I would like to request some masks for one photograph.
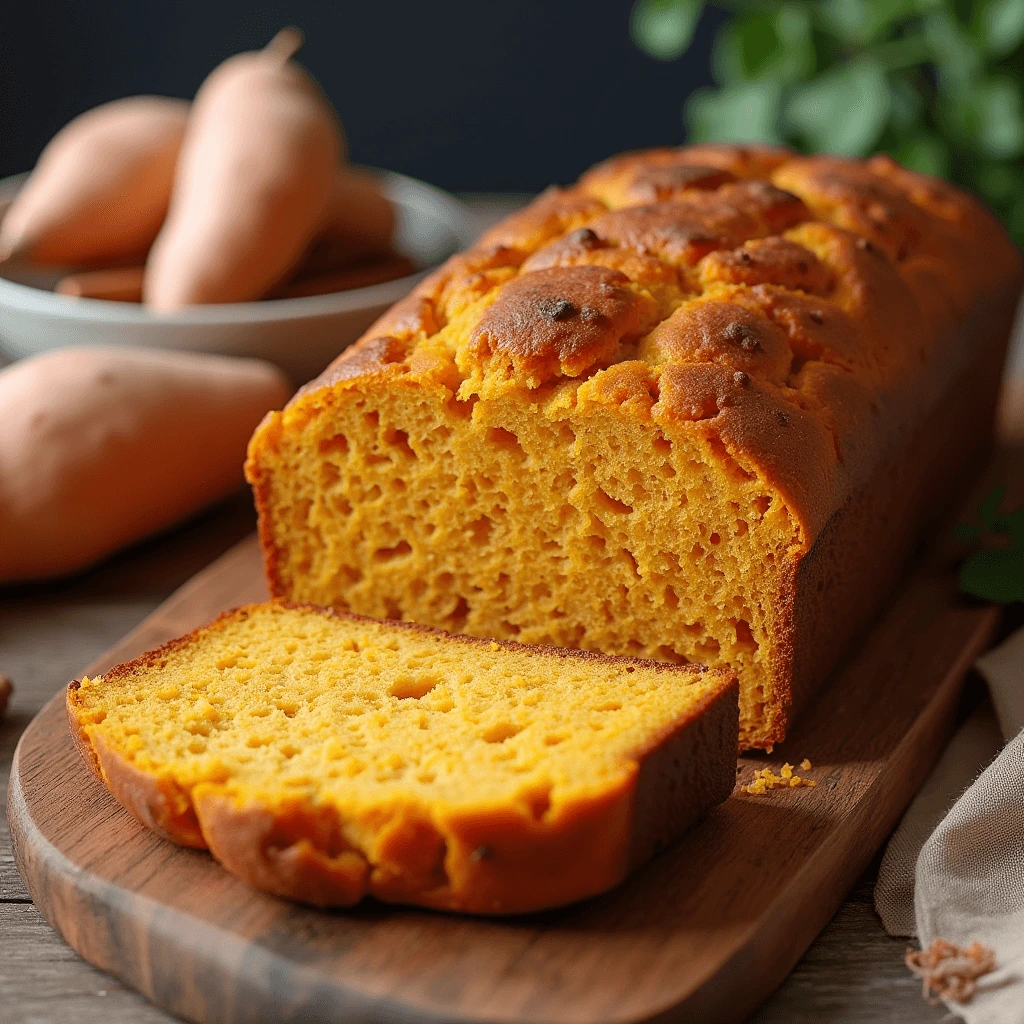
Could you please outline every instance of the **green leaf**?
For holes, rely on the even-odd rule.
[[[971,88],[953,95],[941,94],[937,114],[947,131],[975,152],[994,159],[1004,159],[1017,156],[1024,152],[1024,107],[1019,86],[1010,77],[988,78],[973,84]]]
[[[712,69],[716,79],[724,85],[758,78],[776,53],[778,42],[775,32],[773,15],[765,10],[732,19],[723,26],[716,39],[712,56]]]
[[[977,34],[990,53],[998,57],[1003,56],[1013,51],[1024,39],[1024,4],[1019,0],[988,0],[978,5],[977,18]]]
[[[789,84],[802,80],[814,71],[815,57],[808,7],[785,4],[776,11],[762,10],[731,20],[720,31],[713,50],[712,67],[717,81],[730,84],[770,77]]]
[[[946,90],[958,93],[970,90],[973,83],[982,72],[984,63],[982,53],[971,37],[944,8],[938,8],[924,17],[923,30],[940,84]]]
[[[1007,604],[1024,600],[1024,548],[1015,547],[1004,549],[985,549],[970,557],[963,565],[960,572],[960,587],[964,591],[982,599],[1002,604]]]
[[[863,155],[871,151],[885,127],[890,108],[891,98],[886,79],[879,65],[866,57],[833,68],[796,91],[786,106],[785,117],[787,122],[813,149],[845,155]]]
[[[721,141],[778,143],[782,141],[778,128],[779,113],[781,102],[781,87],[777,82],[766,81],[725,87],[718,89],[704,88],[691,95],[685,109],[691,141]]]
[[[994,528],[998,515],[998,511],[1006,492],[1005,487],[996,487],[983,500],[979,510],[979,517],[984,525],[990,530]]]
[[[896,160],[905,166],[922,173],[943,177],[948,174],[950,163],[950,155],[948,146],[942,138],[930,132],[923,131],[904,140],[893,153]]]
[[[960,23],[965,26],[969,26],[972,22],[975,8],[978,0],[947,0],[946,6],[951,8],[953,14]]]
[[[889,118],[892,129],[898,133],[904,133],[921,128],[924,108],[924,100],[920,91],[905,73],[887,75],[890,92],[890,113]]]
[[[1019,169],[1015,169],[1003,163],[983,163],[974,170],[975,189],[983,197],[991,202],[1001,203],[1011,199],[1016,195],[1024,195],[1024,177]]]
[[[824,29],[850,47],[861,48],[872,42],[889,35],[894,26],[917,14],[923,6],[930,7],[932,3],[923,4],[918,0],[822,0],[819,17]]]
[[[954,531],[959,539],[968,541],[989,540],[986,544],[969,557],[963,564],[960,571],[960,587],[965,592],[986,600],[1004,604],[1024,600],[1024,507],[1000,517],[999,508],[1005,496],[1005,488],[999,487],[990,492],[984,499],[979,509],[979,517],[989,532],[989,536],[984,538],[981,531],[964,523]]]
[[[960,523],[955,526],[952,532],[955,539],[967,543],[979,540],[982,532],[974,525],[967,523]]]
[[[809,73],[814,71],[813,29],[810,10],[805,3],[797,4],[789,3],[779,9],[775,18],[775,32],[787,52],[787,59],[798,63],[803,70]]]
[[[1017,156],[1024,148],[1024,113],[1019,85],[1009,78],[989,80],[980,84],[973,97],[975,114],[975,128],[980,150],[995,158]]]
[[[1001,516],[996,522],[995,528],[997,532],[1010,536],[1016,545],[1024,545],[1024,507],[1005,516]]]
[[[631,21],[631,31],[636,44],[651,56],[664,61],[674,60],[683,54],[690,46],[697,23],[704,6],[703,0],[637,0],[632,10]]]

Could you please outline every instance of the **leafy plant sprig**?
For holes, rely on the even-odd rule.
[[[998,513],[1005,495],[1005,488],[996,488],[984,499],[978,511],[982,526],[966,523],[959,524],[953,533],[959,540],[976,545],[977,549],[962,564],[960,572],[960,587],[962,591],[988,601],[1005,604],[1024,600],[1024,507],[1005,515]]]
[[[712,47],[712,70],[717,86],[696,91],[687,101],[684,114],[692,141],[753,141],[790,144],[798,149],[862,156],[881,149],[913,169],[950,178],[988,201],[1020,245],[1024,240],[1024,0],[637,0],[632,11],[632,33],[639,46],[658,60],[675,60],[688,50],[704,7],[712,6],[729,12]]]

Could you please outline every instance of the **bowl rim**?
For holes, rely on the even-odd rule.
[[[71,298],[0,276],[0,305],[17,311],[63,319],[110,322],[139,327],[194,327],[232,323],[270,323],[330,316],[390,305],[405,295],[432,271],[433,267],[379,284],[321,295],[192,306],[173,313],[154,313],[138,304],[91,298]],[[408,195],[439,208],[456,239],[460,250],[468,247],[475,238],[470,209],[454,195],[428,183],[397,172],[373,167],[365,167],[381,177],[390,191],[403,191]],[[29,171],[0,178],[0,200],[16,192],[27,178]]]

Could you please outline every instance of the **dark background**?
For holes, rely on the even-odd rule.
[[[110,99],[144,92],[191,97],[211,67],[234,52],[263,46],[283,25],[296,24],[306,32],[306,44],[298,58],[318,79],[343,118],[353,160],[401,171],[456,191],[534,191],[553,181],[571,181],[589,164],[620,150],[682,141],[682,102],[691,89],[710,81],[706,59],[713,27],[706,18],[690,56],[666,65],[636,49],[629,35],[630,0],[369,0],[365,2],[248,2],[241,0],[118,0],[72,3],[49,0],[0,0],[0,175],[30,169],[45,142],[74,115]]]

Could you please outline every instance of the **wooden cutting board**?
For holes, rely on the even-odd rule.
[[[996,631],[999,613],[957,597],[954,549],[944,540],[920,559],[873,628],[772,756],[740,759],[737,781],[746,783],[757,768],[810,758],[817,788],[733,796],[679,843],[614,892],[573,908],[517,919],[474,919],[372,904],[344,912],[316,912],[255,892],[221,870],[206,853],[178,848],[142,828],[87,770],[72,747],[59,693],[27,729],[15,754],[9,792],[9,819],[18,866],[36,905],[76,951],[176,1015],[201,1022],[503,1022],[507,1024],[596,1024],[664,1020],[739,1021],[745,1019],[782,979],[836,909],[928,772],[948,736],[965,672]],[[256,541],[249,538],[191,581],[87,672],[95,674],[206,621],[225,608],[264,596]],[[1004,448],[971,503],[997,479],[1024,497],[1024,461],[1013,447]]]

